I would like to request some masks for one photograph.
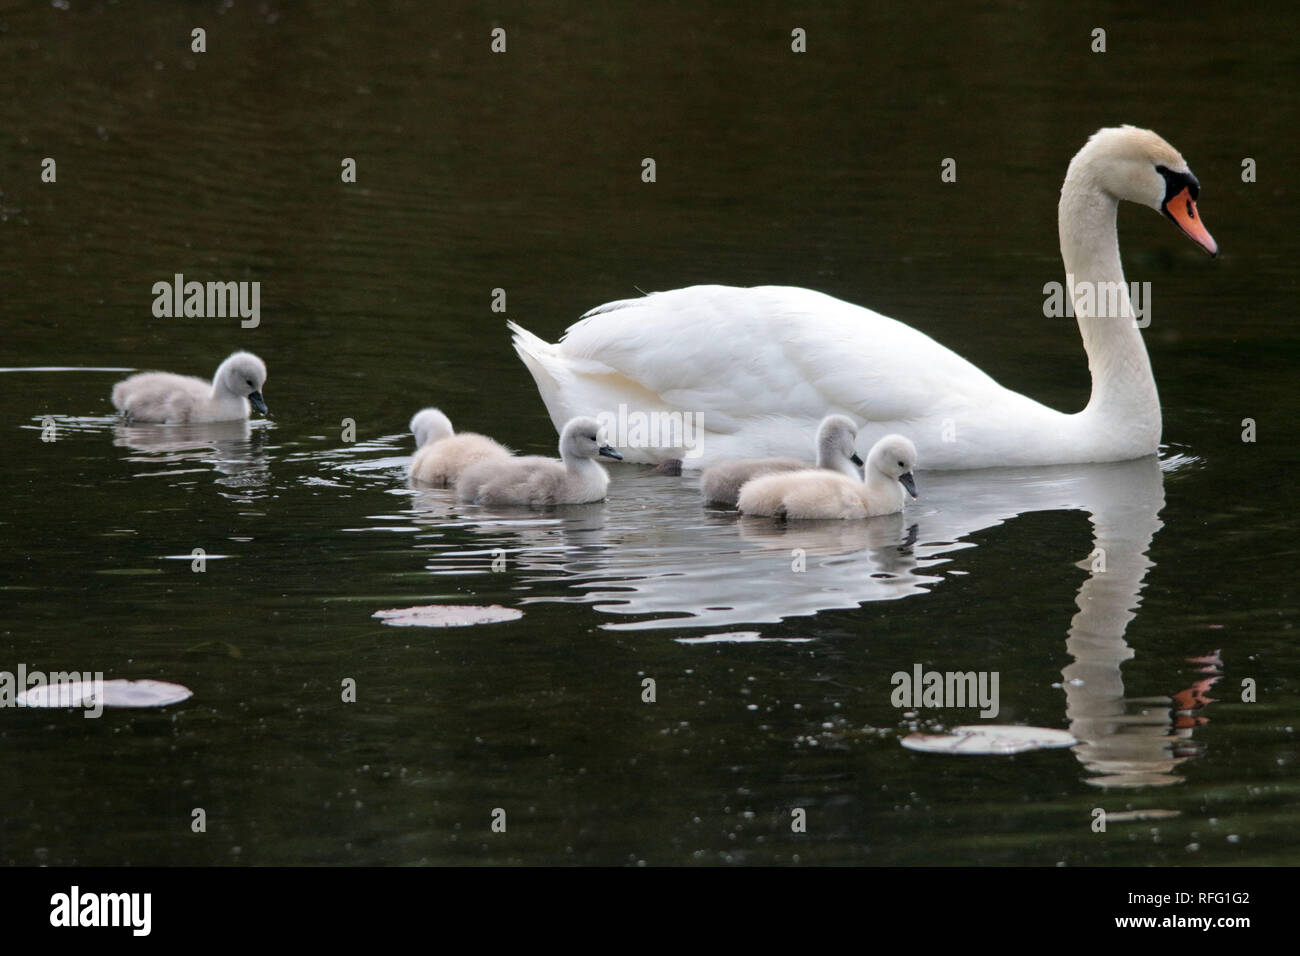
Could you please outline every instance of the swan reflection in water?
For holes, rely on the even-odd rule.
[[[615,468],[608,503],[547,511],[487,510],[456,504],[447,491],[417,491],[413,502],[421,522],[434,533],[422,545],[434,552],[427,569],[436,574],[487,573],[504,553],[521,592],[518,602],[582,602],[621,620],[604,623],[604,629],[721,628],[769,623],[919,594],[946,580],[940,568],[956,550],[973,547],[969,536],[1034,511],[1080,510],[1091,516],[1092,542],[1067,545],[1087,575],[1078,592],[1065,646],[1072,660],[1061,672],[1069,731],[1081,742],[1074,750],[1097,787],[1161,786],[1181,781],[1174,768],[1200,750],[1190,736],[1217,676],[1217,658],[1200,659],[1206,677],[1168,697],[1127,697],[1121,667],[1136,654],[1124,638],[1152,563],[1147,554],[1161,521],[1164,498],[1162,463],[1153,456],[1121,463],[922,473],[922,498],[904,513],[864,521],[778,522],[704,509],[693,483]],[[469,526],[484,548],[448,547],[447,532]],[[1163,466],[1170,471],[1186,460],[1175,457]],[[573,594],[554,593],[559,578]]]
[[[140,453],[125,457],[129,462],[160,466],[159,470],[136,472],[136,477],[169,476],[216,471],[221,476],[215,483],[241,493],[265,487],[269,479],[269,469],[265,452],[269,427],[260,421],[255,427],[245,420],[210,423],[168,424],[129,424],[118,420],[114,427],[114,445]]]

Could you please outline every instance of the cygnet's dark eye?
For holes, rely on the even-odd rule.
[[[251,380],[246,380],[246,384],[251,387],[253,386],[253,381]]]

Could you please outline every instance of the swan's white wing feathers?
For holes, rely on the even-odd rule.
[[[936,404],[948,400],[961,404],[999,386],[980,370],[921,332],[880,314],[810,290],[781,287],[736,288],[700,286],[606,304],[585,315],[552,350],[573,378],[605,379],[623,402],[640,391],[650,403],[686,410],[704,410],[708,431],[726,434],[762,415],[819,420],[830,412],[848,413],[861,421],[903,422],[934,414]]]

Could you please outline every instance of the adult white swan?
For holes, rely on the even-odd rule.
[[[1212,256],[1218,249],[1195,210],[1200,185],[1178,152],[1153,131],[1126,126],[1096,132],[1069,164],[1058,207],[1060,247],[1092,376],[1092,398],[1081,412],[1066,415],[1001,386],[970,362],[908,325],[818,292],[799,288],[698,286],[610,303],[591,310],[554,345],[510,322],[516,350],[530,370],[557,430],[574,415],[618,414],[620,407],[647,415],[700,414],[699,454],[685,456],[683,447],[621,447],[626,460],[653,463],[680,456],[692,468],[728,458],[802,455],[809,434],[828,413],[848,414],[862,423],[856,443],[860,452],[891,431],[910,435],[927,467],[942,469],[1126,460],[1157,452],[1162,420],[1154,378],[1125,284],[1117,240],[1116,217],[1119,200],[1135,201],[1162,212]]]

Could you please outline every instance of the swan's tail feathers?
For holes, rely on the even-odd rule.
[[[507,326],[513,334],[512,342],[514,349],[533,377],[546,408],[558,433],[568,419],[564,412],[560,385],[551,369],[555,355],[555,346],[523,328],[513,321],[507,319]]]
[[[523,356],[525,350],[532,354],[537,355],[551,351],[555,348],[549,343],[525,329],[512,320],[507,320],[507,327],[513,334],[513,345]]]
[[[535,379],[545,398],[547,386],[542,379],[549,383],[551,388],[555,387],[554,379],[548,369],[548,360],[554,357],[555,346],[530,332],[509,319],[506,324],[513,334],[512,343],[515,350]]]

